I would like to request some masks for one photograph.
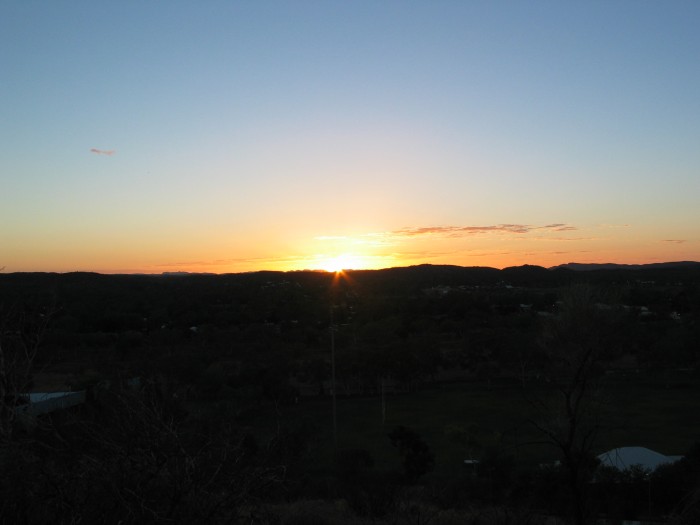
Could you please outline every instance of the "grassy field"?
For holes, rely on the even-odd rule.
[[[404,425],[416,430],[428,444],[435,455],[437,475],[451,475],[463,470],[463,460],[468,457],[467,445],[454,437],[456,427],[466,430],[482,445],[496,445],[522,463],[552,462],[557,458],[557,451],[550,446],[534,444],[543,438],[527,420],[532,412],[520,389],[514,385],[489,388],[484,384],[463,383],[429,387],[417,392],[388,396],[386,400],[386,421],[382,423],[381,398],[338,398],[338,448],[365,449],[371,452],[378,469],[399,468],[399,457],[386,436],[396,425]],[[669,384],[665,381],[617,380],[611,382],[602,390],[605,401],[602,419],[603,426],[596,443],[595,453],[622,446],[644,446],[668,455],[683,454],[700,436],[700,387],[688,381]],[[307,429],[310,433],[309,468],[321,471],[331,468],[333,455],[332,410],[330,397],[302,400],[299,404],[283,408],[279,414],[261,416],[255,423],[271,429],[278,425]],[[474,455],[479,455],[479,448],[474,446]]]
[[[485,446],[496,445],[522,463],[550,462],[558,458],[554,447],[534,444],[543,438],[527,420],[533,413],[518,384],[496,384],[491,388],[485,383],[462,382],[430,385],[412,393],[388,395],[386,399],[386,421],[382,422],[382,406],[380,397],[338,397],[338,448],[343,449],[365,449],[371,452],[378,469],[393,469],[399,466],[399,457],[386,435],[397,425],[404,425],[418,432],[435,454],[436,472],[449,475],[463,469],[462,462],[471,455],[478,457]],[[700,380],[690,377],[661,373],[631,378],[610,378],[603,387],[602,427],[596,442],[595,453],[623,446],[644,446],[668,455],[682,455],[695,442],[700,440]],[[269,407],[250,423],[268,436],[280,425],[286,428],[303,428],[309,436],[310,469],[329,470],[333,463],[332,405],[330,397],[302,398],[297,405],[280,407],[279,413]],[[72,375],[64,373],[37,373],[38,390],[65,390]],[[455,438],[456,428],[469,432],[482,446],[468,449],[466,443]],[[201,407],[212,408],[209,403],[196,403]]]

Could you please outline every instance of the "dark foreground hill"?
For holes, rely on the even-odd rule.
[[[475,515],[496,508],[509,517],[537,509],[525,519],[477,521],[481,523],[552,523],[539,514],[571,516],[571,498],[607,517],[666,516],[700,492],[696,476],[700,453],[691,448],[700,433],[696,414],[700,396],[700,264],[634,268],[618,266],[590,271],[525,265],[503,269],[430,265],[336,274],[310,271],[233,274],[122,275],[33,273],[0,274],[0,378],[17,392],[86,391],[86,405],[42,419],[32,428],[4,426],[6,441],[0,440],[0,501],[0,523],[96,522],[243,523],[242,512],[270,515],[285,504],[309,501],[353,512],[349,519],[330,518],[327,510],[265,520],[245,516],[245,522],[284,524],[416,523],[428,515],[434,524],[477,523]],[[631,443],[651,448],[665,455],[687,455],[693,461],[651,477],[641,471],[609,477],[604,484],[589,485],[593,467],[596,454]],[[547,402],[572,392],[594,411],[589,416],[569,405]],[[587,440],[585,448],[574,450],[558,437],[571,434]],[[0,419],[14,413],[11,396],[4,395]],[[558,466],[574,453],[587,460],[564,469]],[[588,501],[579,487],[593,487]],[[580,491],[566,490],[566,478]]]

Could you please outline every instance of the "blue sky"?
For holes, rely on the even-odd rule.
[[[430,262],[468,265],[553,264],[575,260],[585,262],[647,262],[700,258],[700,147],[700,35],[698,2],[114,2],[17,2],[0,5],[0,181],[0,256],[7,271],[38,270],[52,271],[157,272],[174,269],[216,272],[320,267],[339,256],[355,266],[375,267]],[[568,229],[543,228],[563,223]]]

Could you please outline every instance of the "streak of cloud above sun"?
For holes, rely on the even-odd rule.
[[[535,232],[562,232],[579,230],[576,226],[560,223],[554,223],[541,226],[536,226],[521,224],[504,224],[480,226],[443,226],[409,227],[391,231],[366,233],[353,236],[320,236],[315,238],[320,241],[343,241],[358,244],[372,244],[381,245],[394,244],[402,239],[434,236],[432,237],[452,238],[492,234],[499,235],[510,234],[523,235]]]
[[[529,239],[534,241],[547,240],[558,240],[567,241],[590,240],[584,237],[578,238],[562,237],[557,234],[580,230],[577,226],[564,223],[551,223],[539,225],[503,223],[492,225],[461,225],[409,227],[383,232],[372,232],[353,235],[331,235],[319,236],[314,239],[326,246],[327,250],[313,258],[320,268],[335,268],[343,262],[356,266],[345,266],[344,269],[359,268],[375,268],[395,265],[414,264],[430,260],[455,259],[469,257],[486,258],[512,255],[513,251],[495,250],[486,245],[474,246],[459,244],[459,240],[480,239],[488,243],[488,239],[509,240]],[[440,250],[437,245],[448,244],[451,249]],[[425,245],[426,249],[415,249]]]

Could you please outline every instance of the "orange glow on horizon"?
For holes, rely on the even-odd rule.
[[[264,271],[288,271],[321,270],[333,273],[343,270],[369,270],[427,264],[502,268],[527,264],[550,267],[571,262],[594,263],[641,264],[690,260],[700,261],[700,242],[694,239],[691,232],[650,232],[646,229],[632,226],[610,227],[593,225],[570,230],[545,232],[541,227],[530,227],[531,231],[512,233],[483,228],[476,232],[470,230],[457,234],[454,228],[443,227],[384,230],[377,228],[369,232],[320,237],[314,237],[309,233],[282,240],[264,237],[242,241],[239,249],[228,248],[225,238],[215,237],[206,241],[184,237],[180,245],[171,237],[151,242],[146,238],[124,236],[110,244],[106,239],[99,243],[90,236],[65,243],[39,238],[28,244],[17,236],[2,246],[8,250],[0,264],[4,273],[23,272],[62,272],[84,271],[111,274],[182,272],[219,274]]]
[[[331,273],[339,273],[344,270],[361,269],[367,269],[369,265],[367,264],[366,257],[350,254],[343,254],[336,256],[322,259],[318,261],[319,269],[321,269]]]

